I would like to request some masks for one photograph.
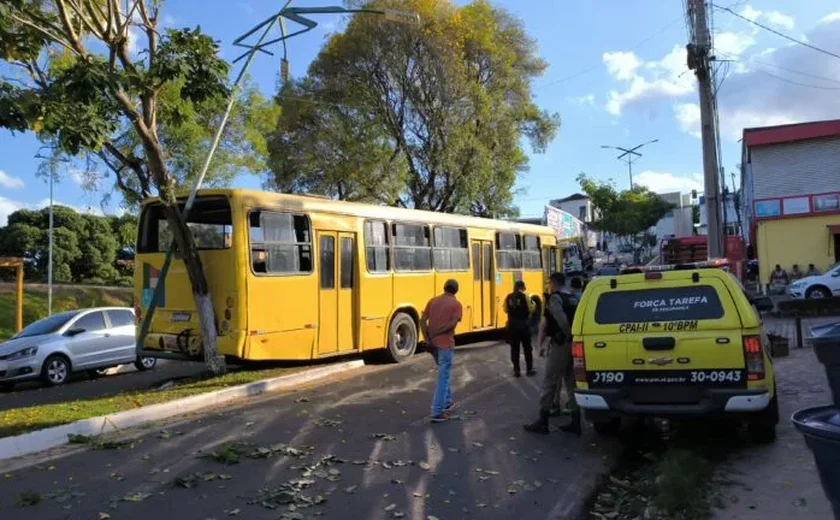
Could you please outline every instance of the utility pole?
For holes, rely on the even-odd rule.
[[[689,27],[692,40],[687,46],[687,66],[694,71],[698,81],[701,116],[701,127],[704,173],[704,194],[706,202],[707,227],[708,231],[708,258],[720,258],[723,253],[723,247],[721,223],[720,187],[719,182],[720,170],[718,165],[717,146],[717,129],[715,123],[715,109],[712,72],[711,39],[707,16],[707,2],[703,0],[688,0],[687,4]]]

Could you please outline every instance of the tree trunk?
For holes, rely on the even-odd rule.
[[[164,209],[168,223],[177,246],[177,250],[183,259],[189,279],[200,323],[203,355],[206,365],[209,371],[216,375],[226,372],[225,358],[217,353],[216,343],[217,337],[215,315],[211,297],[201,261],[192,234],[183,217],[180,208],[175,204],[169,204],[164,200]]]

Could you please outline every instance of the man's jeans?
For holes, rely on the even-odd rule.
[[[445,408],[452,404],[452,397],[450,381],[454,349],[450,348],[441,348],[436,350],[435,358],[438,365],[438,377],[432,405],[432,416],[437,416],[443,413]]]

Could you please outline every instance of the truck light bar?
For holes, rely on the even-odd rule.
[[[727,271],[729,270],[729,261],[724,258],[719,258],[706,261],[678,264],[643,266],[634,266],[623,269],[619,274],[626,274],[649,273],[670,271],[679,270],[689,270],[715,268],[721,268]]]

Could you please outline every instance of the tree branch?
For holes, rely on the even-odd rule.
[[[46,29],[29,20],[20,17],[14,14],[11,14],[12,19],[37,31],[46,36],[49,40],[61,45],[73,52],[77,52],[74,47],[59,36],[57,36]],[[54,27],[50,28],[54,30],[60,30],[60,28]]]
[[[58,9],[60,18],[64,27],[64,33],[69,36],[70,42],[73,47],[79,55],[83,55],[87,53],[81,43],[78,32],[76,30],[73,26],[67,11],[67,7],[65,4],[65,0],[55,0],[55,3]]]

